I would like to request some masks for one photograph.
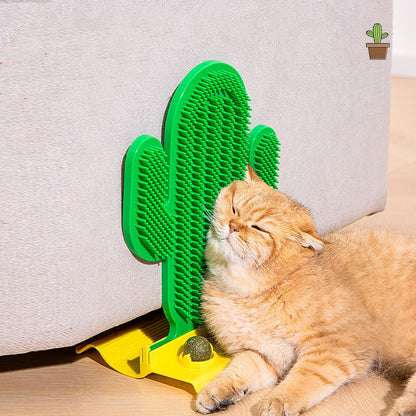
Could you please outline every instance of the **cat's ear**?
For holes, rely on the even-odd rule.
[[[320,239],[316,233],[315,232],[311,233],[299,231],[296,235],[295,240],[299,242],[301,245],[303,247],[312,249],[318,252],[322,251],[324,247],[324,241]]]
[[[250,164],[247,164],[244,180],[249,183],[252,182],[259,182],[263,181],[261,179],[254,170],[251,166]]]

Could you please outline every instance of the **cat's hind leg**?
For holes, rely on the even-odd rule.
[[[398,398],[394,404],[392,412],[391,411],[390,416],[416,416],[416,373],[414,373],[407,382],[406,387],[402,395]]]
[[[358,356],[353,352],[342,350],[339,345],[337,350],[322,346],[318,348],[313,348],[304,354],[300,356],[285,378],[253,408],[258,416],[297,416],[314,406],[331,394],[339,387],[345,383],[358,378],[366,373],[373,360],[369,357]]]
[[[201,413],[206,414],[225,409],[228,405],[238,403],[245,395],[276,384],[279,376],[274,368],[268,364],[258,353],[248,350],[236,354],[232,359],[228,367],[224,370],[200,392],[196,400],[196,410]]]

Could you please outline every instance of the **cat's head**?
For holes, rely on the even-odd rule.
[[[315,225],[307,209],[289,197],[274,189],[261,180],[252,168],[248,166],[244,181],[234,181],[228,186],[221,190],[214,205],[214,209],[208,239],[206,257],[209,266],[218,261],[254,269],[275,270],[286,262],[313,255],[323,247],[323,242],[319,239]]]

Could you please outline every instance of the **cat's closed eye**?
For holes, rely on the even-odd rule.
[[[269,233],[269,232],[263,229],[256,225],[251,225],[251,227],[257,230],[265,233]]]

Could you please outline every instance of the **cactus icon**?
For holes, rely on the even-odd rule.
[[[369,56],[371,60],[375,59],[380,60],[380,59],[385,60],[387,55],[387,48],[390,47],[390,43],[381,43],[381,40],[386,38],[390,35],[387,32],[383,33],[382,31],[382,27],[380,23],[375,23],[373,26],[373,30],[366,30],[366,34],[374,39],[374,43],[366,43],[369,52]]]
[[[276,188],[279,150],[279,142],[272,128],[261,125],[249,132],[249,99],[242,80],[237,71],[229,65],[215,61],[207,61],[194,68],[179,85],[173,96],[167,112],[164,128],[163,145],[157,138],[146,135],[139,136],[130,147],[126,155],[124,179],[123,208],[123,231],[126,243],[134,255],[146,261],[162,262],[162,302],[164,311],[170,327],[168,337],[151,346],[156,348],[192,330],[201,324],[200,305],[200,294],[205,268],[203,254],[210,213],[219,190],[235,179],[243,179],[247,163],[251,163],[263,180]]]

